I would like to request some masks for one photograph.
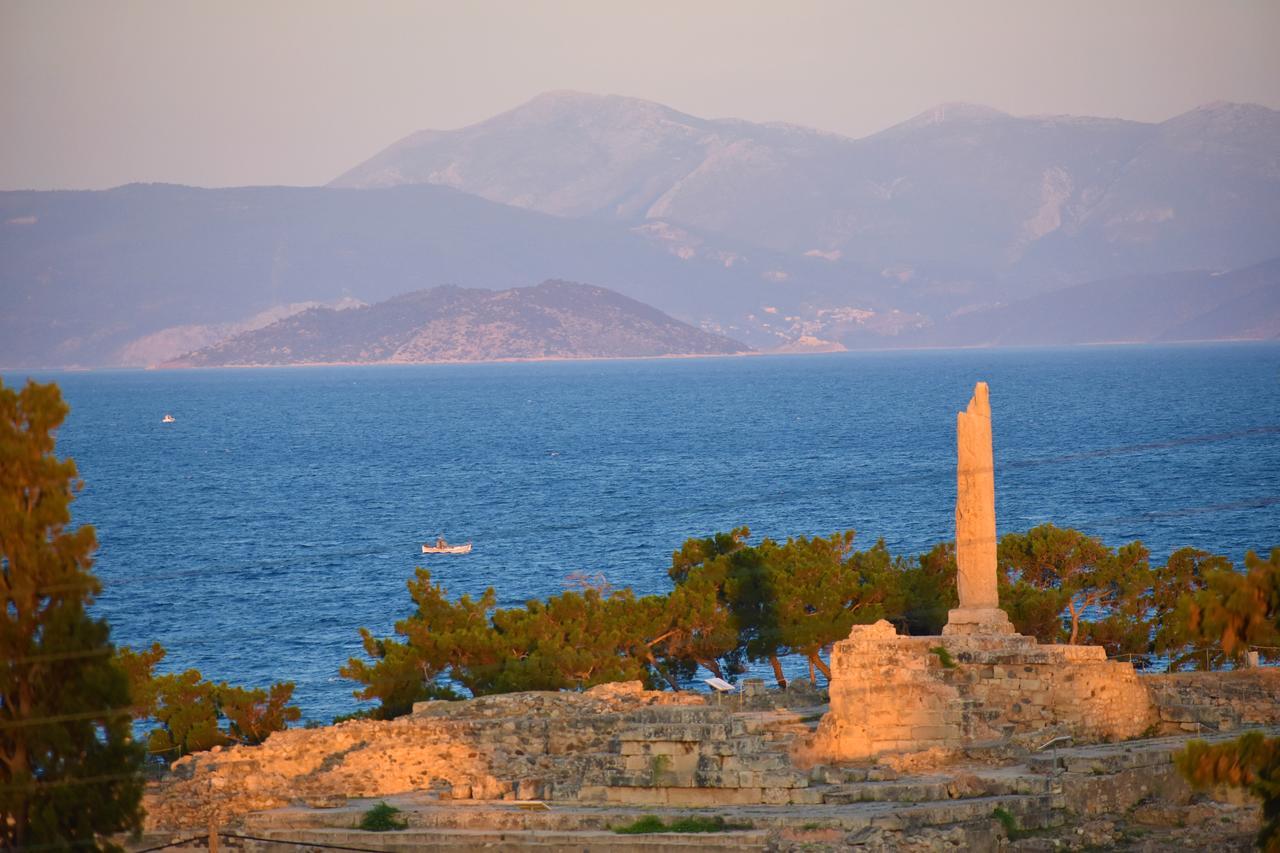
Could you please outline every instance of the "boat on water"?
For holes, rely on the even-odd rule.
[[[459,545],[451,545],[442,537],[438,537],[434,544],[428,543],[422,545],[422,553],[426,554],[430,553],[443,554],[466,554],[471,552],[473,543],[469,542]]]
[[[172,423],[176,422],[176,418],[171,414],[166,413],[162,419],[162,423]]]

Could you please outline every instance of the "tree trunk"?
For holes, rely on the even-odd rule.
[[[714,676],[723,680],[724,676],[722,671],[718,663],[715,659],[705,660],[700,659],[696,661],[706,669],[711,672]]]
[[[666,669],[660,665],[653,654],[646,649],[646,655],[648,662],[664,679],[674,692],[679,692],[680,688],[678,684]]]
[[[832,679],[831,671],[829,667],[821,658],[818,652],[815,651],[809,655],[811,673],[814,666],[819,669],[830,683]]]
[[[12,759],[9,765],[10,778],[25,786],[35,784],[36,780],[35,775],[30,772],[29,758],[26,740],[20,735],[15,739]],[[27,792],[20,789],[15,791],[14,818],[16,822],[13,838],[17,849],[22,849],[25,844],[29,822],[29,805]],[[16,720],[26,720],[32,716],[33,693],[30,678],[30,671],[28,668],[23,676],[19,676],[17,688],[18,703]],[[34,642],[27,645],[34,648]],[[27,779],[20,778],[27,775]]]
[[[1068,608],[1071,615],[1071,631],[1069,640],[1069,644],[1076,645],[1079,627],[1079,613],[1075,604],[1074,600],[1068,600]]]
[[[780,662],[776,654],[770,654],[769,658],[775,677],[778,687],[785,689],[788,684],[782,670]]]

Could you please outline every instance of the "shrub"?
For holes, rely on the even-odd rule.
[[[408,825],[406,821],[395,818],[401,810],[384,802],[380,802],[365,812],[359,825],[359,829],[367,831],[380,832],[406,829]]]
[[[702,833],[744,830],[751,829],[753,825],[749,822],[737,823],[728,822],[721,816],[708,817],[692,816],[679,818],[668,824],[655,815],[645,815],[631,824],[613,828],[614,833],[629,834],[675,833]]]

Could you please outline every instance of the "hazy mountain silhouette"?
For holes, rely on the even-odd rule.
[[[163,366],[275,365],[329,363],[410,363],[545,358],[629,357],[735,354],[750,348],[722,336],[710,334],[680,322],[648,306],[603,288],[561,281],[548,281],[537,286],[495,291],[444,286],[401,295],[381,303],[345,310],[314,308],[186,355]]]
[[[691,319],[744,315],[779,284],[759,275],[770,267],[770,254],[762,251],[729,267],[716,258],[682,260],[657,242],[613,223],[573,221],[499,205],[443,187],[419,186],[373,191],[267,187],[215,190],[165,185],[131,185],[103,192],[2,192],[0,205],[0,366],[141,365],[170,358],[250,326],[264,312],[349,299],[374,303],[406,291],[446,284],[510,287],[560,277],[593,282]],[[824,272],[822,262],[806,259],[810,267]]]
[[[163,185],[132,185],[102,192],[0,192],[0,366],[142,364],[173,357],[312,305],[374,301],[439,284],[508,288],[546,279],[589,281],[760,349],[895,345],[1008,339],[973,326],[1032,298],[1085,300],[1079,313],[1063,312],[1049,340],[1093,340],[1096,313],[1114,288],[1145,294],[1280,256],[1280,112],[1253,105],[1210,104],[1161,123],[1055,116],[1015,117],[978,105],[946,104],[879,133],[857,140],[794,126],[696,118],[644,100],[554,92],[467,129],[415,133],[323,188],[266,187],[212,190]],[[1249,326],[1243,303],[1227,303],[1186,316],[1180,338],[1265,335],[1265,324]],[[1263,316],[1274,284],[1252,293]],[[1162,275],[1201,269],[1189,278]]]
[[[421,183],[444,184],[498,202],[563,216],[601,217],[634,223],[656,220],[790,253],[814,252],[929,280],[1001,279],[1015,291],[1120,274],[1195,268],[1223,269],[1259,262],[1280,252],[1280,112],[1254,105],[1210,104],[1159,124],[1063,116],[1015,117],[978,105],[946,104],[877,134],[857,140],[794,126],[696,118],[648,101],[555,91],[469,128],[413,134],[336,179],[333,186],[368,187]]]
[[[1004,306],[950,318],[913,336],[913,343],[948,345],[1030,345],[1121,342],[1169,342],[1214,339],[1280,339],[1280,257],[1259,265],[1227,273],[1183,272],[1136,276],[1093,282],[1042,294]]]

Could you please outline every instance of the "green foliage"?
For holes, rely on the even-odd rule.
[[[1274,548],[1266,561],[1251,551],[1245,555],[1245,575],[1234,571],[1218,571],[1207,574],[1204,588],[1180,602],[1180,611],[1195,642],[1217,644],[1226,658],[1239,661],[1251,645],[1280,646],[1280,548]]]
[[[653,755],[650,760],[650,785],[653,787],[660,787],[666,779],[671,767],[671,757],[668,755]]]
[[[1155,626],[1152,648],[1156,653],[1170,656],[1170,669],[1177,670],[1188,666],[1206,668],[1212,659],[1221,659],[1217,649],[1212,656],[1197,652],[1196,646],[1202,639],[1191,625],[1191,602],[1208,586],[1210,577],[1223,572],[1235,572],[1232,564],[1225,558],[1192,548],[1183,548],[1171,554],[1165,565],[1154,571],[1151,591],[1152,621]]]
[[[760,626],[758,637],[763,649],[772,655],[795,653],[804,657],[830,679],[830,669],[819,655],[819,649],[847,636],[852,625],[873,622],[882,616],[883,591],[875,583],[876,578],[887,573],[889,558],[882,541],[868,554],[851,555],[854,531],[847,531],[827,537],[793,538],[780,547],[766,538],[759,547],[766,586],[771,592],[771,600],[765,611],[768,621]]]
[[[1016,840],[1021,837],[1022,833],[1017,825],[1017,821],[1014,815],[1002,807],[997,807],[993,810],[992,817],[999,821],[1003,828],[1008,839],[1011,840]]]
[[[218,685],[217,697],[220,713],[227,720],[229,735],[239,743],[254,745],[262,743],[271,733],[286,729],[289,722],[297,721],[301,716],[300,708],[287,704],[292,697],[294,686],[292,682],[274,683],[267,689],[256,688],[248,689],[222,683]]]
[[[402,810],[388,804],[384,801],[372,807],[363,814],[358,828],[365,831],[379,832],[401,830],[405,829],[409,826],[407,822],[396,817]]]
[[[829,678],[831,672],[819,653],[822,648],[846,636],[853,624],[872,622],[882,617],[894,563],[882,541],[867,552],[852,552],[853,531],[812,538],[796,537],[782,544],[767,538],[754,547],[747,544],[748,528],[740,528],[729,534],[718,534],[710,539],[690,540],[674,556],[670,575],[677,583],[677,591],[694,590],[709,628],[698,635],[705,643],[699,663],[727,655],[735,628],[738,647],[752,660],[769,660],[780,687],[785,685],[779,657],[798,653]]]
[[[1131,620],[1142,619],[1141,597],[1150,586],[1149,554],[1140,542],[1131,543],[1114,552],[1097,539],[1072,529],[1061,529],[1046,523],[1023,534],[1011,533],[1001,539],[998,549],[998,559],[1004,587],[1011,591],[1010,599],[1019,606],[1008,610],[1019,632],[1031,633],[1043,641],[1050,641],[1053,633],[1047,615],[1054,605],[1066,610],[1070,629],[1068,641],[1073,644],[1081,640],[1081,618],[1086,609],[1096,609]],[[1023,632],[1022,619],[1028,630]]]
[[[953,669],[958,666],[946,648],[942,645],[930,648],[930,652],[936,655],[939,659],[940,665],[944,668],[949,669]]]
[[[748,527],[690,540],[674,553],[668,573],[675,586],[668,594],[639,597],[599,580],[523,606],[498,609],[494,591],[455,600],[421,568],[407,585],[417,611],[396,624],[396,638],[378,638],[362,629],[366,659],[352,659],[341,673],[363,685],[354,695],[380,704],[371,715],[385,719],[408,712],[416,700],[457,697],[447,685],[457,685],[475,695],[525,690],[582,689],[610,681],[639,680],[652,687],[664,681],[673,688],[702,668],[721,678],[742,670],[742,660],[769,661],[779,686],[786,686],[781,659],[796,654],[831,678],[822,653],[857,625],[886,617],[908,633],[937,635],[957,602],[955,547],[946,542],[910,561],[891,555],[882,540],[864,551],[853,550],[854,532],[751,543]],[[1046,642],[1088,642],[1104,646],[1110,655],[1135,654],[1224,640],[1237,652],[1274,636],[1274,625],[1261,616],[1280,606],[1280,555],[1266,562],[1250,555],[1250,575],[1238,577],[1224,560],[1186,549],[1171,556],[1168,566],[1152,573],[1146,548],[1138,541],[1113,550],[1091,536],[1046,524],[1022,534],[1007,534],[999,546],[1001,604],[1019,632]]]
[[[629,589],[605,594],[595,588],[568,591],[543,601],[532,600],[523,607],[494,609],[495,594],[490,588],[478,600],[465,596],[452,603],[441,585],[432,583],[428,571],[419,568],[408,588],[418,606],[417,613],[396,623],[396,630],[405,640],[378,639],[363,630],[365,650],[372,662],[352,658],[342,674],[365,685],[355,696],[380,701],[379,717],[388,718],[409,712],[414,701],[457,696],[439,684],[446,677],[476,695],[527,690],[581,689],[607,682],[637,679],[651,683],[661,667],[652,647],[668,617],[662,596],[636,599]]]
[[[902,565],[898,571],[896,589],[890,589],[889,612],[909,635],[935,636],[940,634],[947,621],[949,611],[958,606],[955,547],[953,542],[941,543],[928,552],[917,557],[916,565]]]
[[[645,815],[630,824],[613,828],[614,833],[625,834],[687,833],[707,833],[746,830],[753,828],[751,822],[730,823],[721,816],[708,817],[692,816],[678,818],[666,824],[657,815]]]
[[[1213,745],[1195,739],[1174,757],[1177,769],[1193,787],[1201,789],[1221,785],[1243,788],[1262,800],[1262,825],[1257,837],[1258,846],[1268,853],[1280,853],[1280,738],[1267,738],[1258,732],[1251,732],[1232,742]]]
[[[5,849],[41,846],[114,850],[106,835],[140,830],[143,749],[131,739],[129,687],[126,675],[112,665],[108,623],[86,612],[101,587],[91,568],[96,539],[91,526],[69,529],[71,500],[81,487],[74,461],[56,457],[54,433],[69,411],[56,385],[29,383],[18,392],[0,385],[0,658],[0,842]]]
[[[405,642],[376,638],[366,629],[360,629],[365,652],[373,663],[353,657],[341,671],[341,675],[364,684],[364,688],[355,693],[357,698],[380,701],[378,717],[388,719],[408,713],[414,702],[440,698],[458,698],[453,691],[438,684],[441,678],[466,666],[495,666],[500,660],[502,651],[495,641],[489,625],[489,614],[497,600],[494,591],[489,588],[479,600],[464,596],[456,603],[449,601],[443,586],[432,583],[429,571],[419,568],[406,586],[417,608],[411,616],[396,623],[396,632],[406,638]]]
[[[148,737],[148,750],[170,761],[187,754],[233,743],[256,745],[301,717],[301,709],[288,704],[295,686],[290,682],[277,683],[266,689],[249,689],[207,681],[195,668],[174,674],[156,675],[154,671],[167,652],[157,642],[143,653],[124,647],[118,650],[115,661],[118,669],[126,674],[135,706],[140,715],[156,722]]]
[[[332,719],[332,724],[335,725],[344,722],[356,720],[366,720],[381,719],[378,708],[364,708],[347,714],[335,715]],[[318,724],[323,726],[323,723]]]
[[[525,607],[496,611],[492,616],[493,641],[504,653],[491,665],[456,670],[456,676],[477,695],[520,690],[551,690],[588,687],[607,682],[650,679],[644,644],[651,631],[644,617],[652,613],[637,604],[629,589],[604,597],[593,588],[581,592],[568,591],[543,601],[529,601]]]

